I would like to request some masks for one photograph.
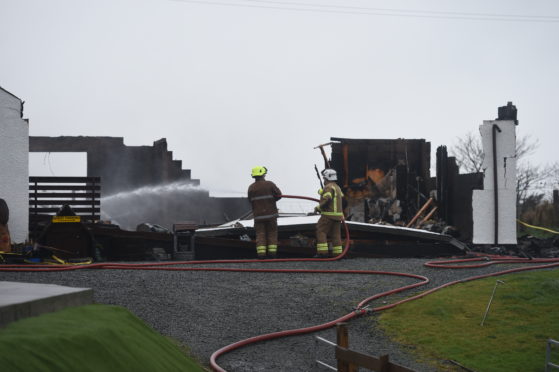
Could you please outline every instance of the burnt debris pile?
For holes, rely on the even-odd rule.
[[[559,258],[559,235],[554,237],[544,238],[540,238],[529,235],[525,235],[525,236],[518,238],[518,245],[513,245],[493,246],[489,245],[485,246],[478,245],[471,248],[472,251],[482,253],[497,255],[513,256],[529,258]]]

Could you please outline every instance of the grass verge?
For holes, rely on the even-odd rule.
[[[496,282],[497,278],[489,278],[455,285],[441,290],[418,300],[407,303],[382,313],[379,318],[380,327],[395,341],[409,346],[426,360],[453,360],[475,371],[543,371],[545,363],[546,342],[548,338],[559,340],[559,270],[536,271],[505,275],[498,278],[506,283],[497,287],[489,312],[483,326],[480,325]],[[559,348],[555,347],[552,354],[552,361],[559,364]]]
[[[186,355],[174,342],[154,331],[138,318],[123,307],[103,305],[89,305],[78,307],[68,308],[60,311],[17,321],[0,330],[0,365],[4,371],[183,371],[202,372],[206,370]]]

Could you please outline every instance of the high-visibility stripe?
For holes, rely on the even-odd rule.
[[[328,250],[328,243],[317,243],[317,252],[327,252]]]
[[[341,254],[343,250],[341,245],[339,246],[334,246],[332,249],[333,254],[337,255]]]
[[[343,213],[341,212],[321,212],[321,215],[338,216],[343,216]]]
[[[276,253],[277,251],[277,245],[268,245],[268,251],[271,253]]]
[[[336,213],[337,213],[337,201],[336,189],[337,188],[333,187],[334,194],[333,203],[333,212]],[[335,214],[337,215],[339,214]]]
[[[251,198],[250,201],[256,201],[258,200],[271,199],[275,197],[272,195],[266,195],[262,196],[259,196]]]
[[[332,199],[332,194],[329,192],[325,192],[327,193],[323,193],[322,196],[323,198]]]
[[[264,254],[265,256],[266,252],[266,246],[258,246],[256,247],[257,253],[258,254]]]
[[[255,216],[254,219],[254,220],[267,219],[271,218],[278,217],[278,213],[275,213],[275,214],[259,216]]]

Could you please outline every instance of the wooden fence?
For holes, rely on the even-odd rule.
[[[61,209],[63,205],[69,205],[76,214],[80,216],[82,221],[88,221],[92,222],[98,220],[100,216],[100,177],[29,177],[29,202],[30,226],[38,222],[49,219]]]
[[[347,323],[340,323],[336,325],[337,327],[337,343],[335,347],[335,354],[337,361],[337,372],[357,372],[359,368],[363,368],[377,372],[415,372],[417,371],[396,364],[389,361],[389,355],[384,355],[379,357],[375,357],[370,355],[357,352],[349,349],[349,340],[347,327]]]

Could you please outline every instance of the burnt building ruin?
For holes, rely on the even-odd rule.
[[[473,234],[473,227],[472,204],[473,190],[478,189],[483,189],[483,172],[463,174],[459,174],[459,168],[454,157],[449,157],[446,146],[441,146],[437,148],[436,171],[436,179],[432,179],[436,184],[436,197],[438,208],[438,217],[450,225],[454,226],[459,233],[459,238],[464,241],[471,241]]]
[[[462,241],[471,241],[473,232],[472,203],[472,190],[483,188],[483,173],[460,174],[455,157],[449,157],[444,146],[437,148],[436,171],[436,179],[430,176],[430,157],[431,145],[423,139],[350,139],[333,137],[327,145],[331,145],[331,160],[327,159],[324,152],[325,166],[335,169],[338,173],[338,182],[344,193],[346,201],[345,212],[348,220],[361,222],[386,223],[417,228],[428,221],[439,220],[444,221],[443,225],[453,225],[453,231]],[[418,213],[424,209],[423,215]]]
[[[331,138],[332,153],[330,166],[338,172],[338,182],[344,192],[347,202],[346,212],[348,220],[366,222],[377,222],[384,221],[397,224],[411,219],[417,211],[429,198],[430,184],[430,143],[422,139],[361,139]]]
[[[103,184],[103,194],[107,196],[121,192],[133,190],[143,186],[149,186],[169,183],[179,181],[195,186],[199,185],[200,181],[196,179],[191,179],[191,170],[182,168],[182,160],[173,160],[172,151],[168,151],[166,139],[162,138],[154,142],[152,146],[125,146],[123,137],[105,137],[63,136],[59,137],[29,137],[29,152],[83,152],[87,154],[87,177],[101,177]]]
[[[250,206],[246,198],[224,198],[210,197],[209,191],[199,188],[199,179],[192,179],[190,169],[182,169],[182,161],[173,159],[172,151],[168,151],[165,137],[156,141],[150,146],[126,146],[122,137],[77,137],[64,136],[60,137],[29,137],[29,152],[85,152],[87,156],[87,177],[100,177],[101,187],[101,214],[104,219],[108,219],[126,229],[133,229],[139,224],[146,222],[160,225],[169,229],[175,222],[188,220],[203,225],[219,224],[231,219],[238,218],[240,214],[250,210]]]

